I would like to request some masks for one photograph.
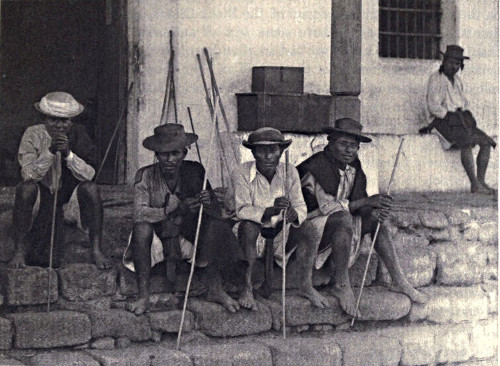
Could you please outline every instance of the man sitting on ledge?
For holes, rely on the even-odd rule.
[[[231,226],[222,219],[217,195],[207,183],[208,190],[202,190],[205,171],[200,163],[184,160],[188,151],[187,147],[196,141],[198,136],[192,133],[185,133],[182,125],[168,123],[155,128],[154,135],[146,138],[143,142],[144,147],[155,152],[158,162],[139,169],[136,175],[134,191],[134,223],[131,241],[124,255],[124,263],[127,268],[135,271],[139,290],[139,298],[128,305],[127,309],[139,315],[148,310],[150,290],[150,268],[165,259],[168,291],[175,292],[176,265],[179,260],[191,259],[198,219],[199,206],[203,203],[204,209],[200,231],[196,264],[208,289],[207,300],[219,303],[232,312],[239,310],[238,302],[230,297],[222,288],[221,270],[237,260],[238,256],[236,238],[231,231]],[[131,248],[133,264],[126,262],[129,247]]]
[[[320,268],[328,261],[334,282],[330,290],[333,296],[337,297],[343,310],[351,316],[360,316],[355,314],[356,302],[350,283],[348,271],[358,256],[362,237],[367,233],[374,234],[377,224],[382,223],[375,246],[375,248],[388,269],[393,281],[391,290],[404,293],[413,301],[421,303],[426,301],[426,296],[414,288],[407,279],[399,263],[388,229],[383,223],[388,217],[394,200],[391,196],[380,194],[368,197],[366,190],[366,178],[358,158],[358,150],[361,142],[371,142],[370,138],[361,134],[362,126],[357,121],[347,118],[336,120],[334,127],[327,130],[329,143],[322,152],[316,153],[297,167],[301,178],[302,189],[308,210],[308,218],[298,230],[309,238],[306,244],[314,247],[314,251],[297,249],[297,259],[304,267],[304,277],[302,293],[308,293],[313,304],[321,308],[329,306],[328,301],[312,287],[312,267]]]

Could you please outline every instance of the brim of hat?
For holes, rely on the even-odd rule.
[[[253,143],[249,142],[245,140],[242,143],[244,147],[251,148],[257,146],[261,146],[278,145],[282,146],[286,148],[287,147],[292,143],[291,139],[287,140],[282,141],[284,142],[272,141],[261,141]]]
[[[143,145],[146,149],[157,152],[168,152],[184,148],[188,146],[197,141],[198,137],[196,134],[190,133],[186,133],[186,136],[185,140],[182,140],[171,142],[166,143],[156,136],[150,136],[144,139]]]
[[[450,57],[458,59],[470,59],[470,57],[466,56],[458,57],[454,55],[452,55],[446,54],[446,53],[439,50],[439,52],[441,55]]]
[[[341,129],[336,128],[332,127],[328,127],[323,130],[323,131],[328,134],[335,132],[336,132],[356,137],[360,142],[366,142],[364,143],[372,142],[372,139],[366,136],[361,134],[355,133]]]
[[[77,116],[81,114],[84,110],[84,106],[79,103],[78,104],[78,110],[72,113],[66,113],[60,114],[56,113],[52,113],[45,111],[40,108],[40,103],[38,102],[34,104],[35,109],[39,112],[45,115],[53,117],[62,118],[72,118]]]

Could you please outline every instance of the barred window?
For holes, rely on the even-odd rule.
[[[440,0],[379,0],[379,57],[401,58],[424,59],[435,59],[439,58],[439,49],[441,38],[441,20],[442,12]]]

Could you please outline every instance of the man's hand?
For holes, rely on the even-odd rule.
[[[385,194],[379,194],[368,197],[368,206],[369,206],[376,209],[381,209],[388,210],[392,209],[393,201],[393,197]]]
[[[201,191],[197,196],[198,201],[204,205],[209,205],[211,202],[210,192],[207,190],[203,190],[205,191]]]
[[[280,214],[280,212],[284,209],[290,208],[291,206],[291,201],[287,198],[283,196],[284,197],[280,197],[276,198],[274,202],[272,207],[267,207],[264,212],[262,219],[262,223],[267,221],[273,216]]]
[[[58,132],[55,133],[51,135],[52,138],[51,145],[49,148],[50,152],[54,154],[58,151],[60,151],[63,158],[66,158],[69,154],[70,150],[69,145],[69,140],[68,138],[65,134]]]
[[[226,198],[226,194],[228,190],[228,188],[226,187],[218,187],[214,189],[213,188],[213,193],[214,193],[220,205],[224,205]]]
[[[296,221],[298,218],[298,214],[294,208],[293,207],[289,207],[287,210],[286,220],[288,223],[292,223]]]
[[[182,201],[182,207],[192,212],[192,213],[196,213],[199,208],[201,204],[199,199],[195,197],[188,197]]]
[[[385,221],[389,216],[390,215],[390,211],[389,210],[381,209],[374,209],[373,211],[372,209],[371,215],[381,223]]]

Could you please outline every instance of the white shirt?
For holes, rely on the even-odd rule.
[[[430,75],[427,92],[428,121],[431,122],[436,117],[441,119],[445,117],[448,112],[454,112],[459,108],[466,110],[469,110],[469,104],[463,90],[463,84],[461,79],[456,73],[454,76],[454,81],[453,85],[444,73],[440,73],[437,71]]]

